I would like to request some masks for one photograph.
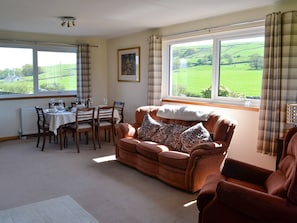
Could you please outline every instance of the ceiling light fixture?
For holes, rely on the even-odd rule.
[[[63,27],[67,26],[69,29],[69,27],[73,27],[75,26],[75,22],[76,18],[71,16],[64,16],[59,18],[62,20],[61,25]]]

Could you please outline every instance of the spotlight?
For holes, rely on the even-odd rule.
[[[75,22],[76,18],[71,16],[64,16],[59,18],[62,20],[61,25],[63,28],[66,24],[69,29],[69,27],[73,27],[75,26]]]

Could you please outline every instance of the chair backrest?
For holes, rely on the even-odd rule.
[[[76,126],[78,127],[79,124],[84,123],[89,123],[93,125],[94,121],[94,118],[95,108],[89,108],[85,107],[83,108],[78,108],[76,111]]]
[[[114,101],[113,105],[115,109],[117,109],[121,118],[120,121],[120,122],[124,122],[124,107],[125,103],[121,101]]]
[[[38,128],[44,128],[46,124],[46,121],[44,113],[43,108],[36,106],[35,105],[35,109],[37,113],[37,124]]]
[[[100,127],[100,122],[110,122],[112,124],[114,121],[114,111],[115,107],[113,106],[104,106],[102,107],[98,107],[97,114],[97,118],[98,124]]]
[[[286,186],[288,189],[287,196],[289,200],[295,204],[297,204],[297,127],[293,127],[295,128],[290,129],[288,133],[285,138],[284,143],[288,142],[287,146],[283,151],[282,157],[280,162],[279,165],[279,169],[285,174],[286,178]]]
[[[280,197],[285,197],[291,202],[297,205],[297,127],[293,127],[295,128],[290,129],[286,135],[284,140],[284,144],[283,153],[281,159],[279,163],[279,169],[271,174],[266,181],[266,186],[268,193],[275,195],[282,196]]]

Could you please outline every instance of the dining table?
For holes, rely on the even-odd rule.
[[[44,109],[44,112],[46,120],[49,126],[49,131],[53,132],[55,135],[59,135],[59,129],[60,127],[70,123],[74,123],[76,120],[76,109],[75,107],[71,109],[71,111],[62,110],[54,109]],[[114,115],[115,123],[119,123],[121,119],[120,115],[117,109],[114,109]],[[97,113],[98,107],[103,107],[107,105],[100,105],[98,106],[94,106],[95,108],[95,118],[97,118]],[[62,149],[62,136],[60,133],[60,148]]]

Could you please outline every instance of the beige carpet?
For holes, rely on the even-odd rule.
[[[185,192],[170,186],[156,179],[141,173],[114,160],[114,148],[111,144],[103,142],[101,149],[93,150],[92,145],[81,144],[81,153],[77,154],[75,144],[69,139],[69,147],[61,151],[58,145],[46,143],[44,152],[40,152],[40,148],[36,148],[36,138],[29,139],[0,142],[0,211],[67,195],[72,198],[84,209],[101,223],[152,223],[174,223],[197,222],[198,212],[195,202],[197,195]]]
[[[61,197],[55,198],[44,201],[34,203],[10,209],[0,211],[0,222],[3,223],[99,223],[96,219],[85,210],[74,200],[69,196],[63,196]]]

